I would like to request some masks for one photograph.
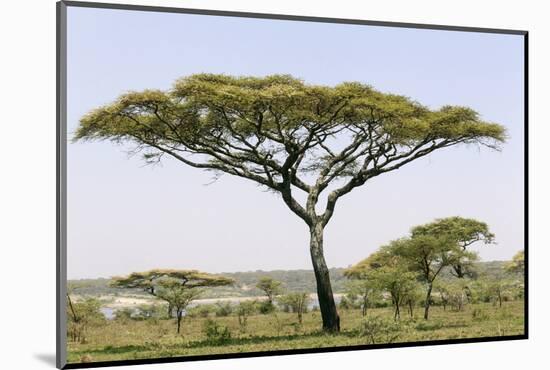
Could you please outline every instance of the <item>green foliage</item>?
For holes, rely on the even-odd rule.
[[[273,278],[266,276],[262,276],[259,280],[256,285],[256,287],[264,292],[267,297],[270,304],[272,304],[275,296],[281,294],[283,291],[281,282],[273,279]]]
[[[515,254],[510,262],[506,265],[506,269],[508,272],[522,274],[520,275],[524,275],[525,271],[524,251],[522,250]]]
[[[474,263],[477,259],[477,255],[471,252],[467,252],[466,248],[477,242],[482,242],[485,244],[490,244],[494,242],[495,235],[491,233],[487,224],[478,220],[459,217],[449,217],[436,220],[427,224],[414,227],[411,231],[412,238],[420,236],[431,236],[436,238],[445,240],[445,243],[454,244],[455,248],[446,252],[450,255],[446,258],[453,261],[449,262],[454,271],[455,276],[462,278],[466,276],[474,277],[476,273],[474,267]]]
[[[233,311],[233,307],[230,302],[217,302],[216,305],[217,307],[215,311],[215,315],[218,317],[223,317],[231,315]]]
[[[434,287],[445,268],[453,268],[456,277],[463,278],[473,271],[472,267],[477,258],[477,254],[465,248],[478,240],[487,243],[493,242],[494,236],[489,230],[486,224],[476,220],[457,217],[450,217],[412,228],[410,236],[394,240],[355,265],[345,270],[344,274],[349,278],[377,281],[380,288],[389,292],[392,296],[393,303],[396,308],[395,317],[399,317],[399,307],[404,302],[408,303],[410,315],[413,315],[413,307],[420,299],[417,285],[414,280],[421,280],[426,286],[426,292],[424,302],[425,309],[424,316],[428,320],[428,314],[432,301],[432,292]],[[464,285],[458,288],[448,285],[447,287],[441,286],[437,289],[444,307],[450,302],[460,311],[467,301],[469,292]]]
[[[502,141],[506,138],[503,126],[481,121],[474,110],[464,107],[443,106],[440,110],[433,111],[403,96],[381,93],[366,85],[354,82],[342,83],[334,87],[308,85],[288,75],[274,75],[263,78],[205,74],[197,74],[178,80],[171,91],[148,90],[124,94],[115,102],[90,112],[82,118],[74,139],[98,139],[135,140],[139,142],[158,141],[158,145],[165,145],[161,138],[168,144],[182,145],[191,149],[207,140],[219,139],[218,133],[231,135],[233,130],[246,138],[258,132],[258,114],[263,113],[261,134],[266,137],[279,135],[276,118],[285,116],[284,134],[289,134],[305,121],[333,126],[325,120],[331,116],[334,122],[359,125],[364,122],[372,124],[376,118],[391,117],[380,121],[380,130],[391,137],[394,142],[404,145],[411,145],[427,138],[477,142],[483,139]]]
[[[247,301],[242,301],[237,305],[236,310],[235,308],[238,318],[238,320],[241,332],[245,333],[247,325],[248,317],[258,311],[258,305],[257,301],[253,300],[245,300]]]
[[[235,282],[231,279],[221,276],[214,275],[194,270],[155,269],[143,272],[135,272],[123,277],[114,277],[110,285],[120,288],[132,289],[139,288],[159,299],[168,303],[169,311],[169,316],[175,310],[176,318],[177,332],[179,333],[184,311],[192,301],[198,298],[202,291],[200,288],[206,287],[230,285]]]
[[[233,284],[234,280],[222,276],[210,274],[194,270],[154,269],[143,272],[134,272],[127,276],[117,277],[113,277],[110,284],[114,287],[121,288],[137,288],[142,289],[151,294],[155,294],[156,285],[165,281],[178,281],[187,288],[211,287],[229,285]]]
[[[136,313],[134,309],[128,307],[125,307],[117,309],[114,312],[114,319],[118,321],[126,321],[134,319]]]
[[[216,305],[210,304],[200,304],[186,310],[186,316],[191,318],[200,317],[205,318],[210,316],[210,314],[215,313],[218,308]]]
[[[440,302],[446,310],[447,305],[458,311],[462,311],[472,298],[472,294],[471,287],[475,284],[473,280],[467,279],[457,279],[452,281],[442,282],[441,281],[434,285],[434,290],[438,293]]]
[[[208,343],[212,345],[220,345],[226,342],[231,339],[231,332],[227,326],[223,326],[211,319],[207,319],[203,325],[203,331],[206,336]]]
[[[276,310],[276,306],[272,303],[268,301],[258,302],[258,309],[259,313],[264,314],[269,314],[275,311]]]
[[[279,304],[291,308],[292,312],[297,314],[299,324],[303,324],[302,323],[303,314],[307,312],[307,306],[311,299],[308,293],[302,292],[295,292],[293,293],[289,293],[285,295],[279,297]]]
[[[74,342],[86,343],[87,339],[87,333],[90,327],[105,325],[105,318],[100,310],[101,304],[97,299],[89,298],[79,302],[73,302],[69,296],[67,296],[67,308],[66,306],[68,320],[67,327],[67,335],[68,339]]]
[[[363,278],[361,279],[356,278],[349,281],[346,287],[346,295],[342,299],[340,303],[340,307],[345,309],[356,308],[361,308],[363,316],[367,315],[367,311],[372,302],[380,297],[383,289],[380,284],[381,282],[372,277],[370,279],[367,274],[363,274]]]
[[[369,344],[388,343],[393,343],[400,335],[402,330],[404,330],[404,325],[397,321],[377,316],[373,316],[364,319],[361,324],[359,332],[359,335],[367,338]]]

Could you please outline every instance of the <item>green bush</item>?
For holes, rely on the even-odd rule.
[[[423,321],[419,323],[418,323],[415,328],[420,331],[431,331],[440,329],[444,326],[441,322],[437,321]]]
[[[233,311],[233,307],[231,303],[229,302],[217,302],[216,305],[217,307],[215,311],[215,315],[218,317],[225,317],[230,315]]]
[[[215,313],[217,309],[217,305],[207,304],[200,304],[191,308],[186,311],[186,316],[193,317],[191,318],[200,317],[205,318],[209,317],[211,313]]]
[[[365,318],[362,322],[358,332],[359,335],[367,338],[369,344],[386,343],[391,343],[399,337],[401,331],[404,330],[404,325],[397,321],[390,319],[383,318],[378,316]]]
[[[220,325],[215,320],[207,319],[203,325],[203,332],[206,336],[208,343],[212,345],[217,345],[226,343],[231,338],[231,334],[230,329],[226,326]]]
[[[260,303],[259,302],[258,309],[259,313],[264,314],[269,314],[275,311],[276,308],[274,304],[268,301],[264,301]]]

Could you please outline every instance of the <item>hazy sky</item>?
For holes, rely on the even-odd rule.
[[[380,90],[409,96],[434,109],[446,104],[471,106],[486,120],[505,124],[510,138],[500,153],[473,146],[446,149],[371,181],[341,199],[325,233],[325,256],[329,267],[343,267],[354,264],[388,241],[406,235],[410,227],[442,217],[459,215],[486,221],[496,235],[497,245],[475,247],[483,260],[508,259],[524,245],[523,220],[523,36],[348,25],[80,8],[68,8],[68,129],[70,138],[83,114],[99,105],[111,102],[123,92],[148,88],[167,89],[179,77],[202,72],[262,76],[278,73],[291,74],[310,83],[332,85],[345,81],[361,81]],[[105,277],[153,268],[194,268],[210,272],[310,268],[307,227],[276,195],[262,191],[252,182],[226,175],[211,185],[212,175],[167,159],[162,166],[144,166],[140,158],[126,155],[128,148],[107,142],[68,144],[68,278]]]

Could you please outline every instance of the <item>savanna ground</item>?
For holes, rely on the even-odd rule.
[[[87,330],[85,343],[68,342],[68,363],[141,359],[263,351],[331,347],[385,343],[391,343],[520,335],[524,334],[524,300],[503,302],[502,307],[491,303],[479,303],[467,305],[460,311],[447,307],[445,311],[442,306],[431,306],[429,320],[423,320],[421,307],[415,308],[414,317],[410,318],[406,308],[402,307],[401,318],[397,323],[393,320],[393,311],[391,307],[369,309],[365,319],[359,309],[339,310],[341,318],[341,332],[337,334],[327,334],[320,331],[322,323],[319,311],[304,312],[302,325],[298,324],[297,314],[277,311],[269,314],[255,314],[248,317],[246,326],[240,325],[238,317],[234,315],[225,317],[185,317],[180,335],[176,334],[174,319],[116,320],[107,320],[101,324],[91,326]]]

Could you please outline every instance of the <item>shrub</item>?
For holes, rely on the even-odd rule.
[[[198,317],[206,318],[207,317],[212,313],[216,312],[217,308],[215,305],[205,304],[200,304],[186,310],[186,316],[193,318]]]
[[[114,320],[123,322],[131,320],[135,314],[135,313],[134,309],[128,307],[124,307],[118,309],[114,311]]]
[[[346,310],[350,309],[357,308],[357,305],[355,301],[350,297],[346,296],[342,296],[340,301],[339,306],[340,308]]]
[[[264,314],[269,314],[275,311],[275,307],[272,302],[266,301],[262,301],[264,302],[259,303],[258,308],[259,313]]]
[[[242,301],[237,305],[236,310],[238,317],[239,324],[241,332],[246,332],[247,322],[248,316],[249,316],[255,313],[257,308],[257,301],[252,301],[246,300],[248,301]]]
[[[230,302],[218,302],[216,303],[217,309],[216,307],[215,315],[218,317],[225,317],[230,315],[233,311],[233,307]]]
[[[231,332],[227,326],[223,326],[219,324],[215,321],[207,318],[203,325],[203,332],[206,336],[208,344],[217,345],[225,343],[231,338]]]
[[[441,329],[443,326],[442,322],[434,321],[427,322],[429,321],[424,321],[419,323],[418,323],[415,328],[420,331],[431,331],[439,329]]]
[[[359,335],[367,338],[369,344],[386,343],[391,343],[398,338],[403,327],[403,325],[397,321],[389,319],[385,319],[377,316],[366,318],[363,320],[359,329]]]

